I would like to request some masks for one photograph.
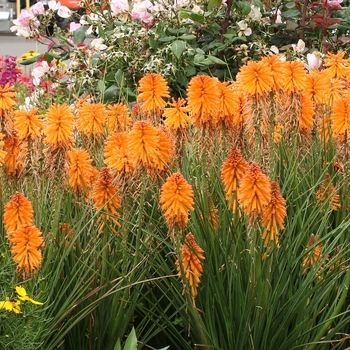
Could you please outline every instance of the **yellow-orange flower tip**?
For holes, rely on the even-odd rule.
[[[287,215],[286,205],[286,201],[281,195],[278,183],[274,181],[271,184],[271,198],[269,203],[263,213],[262,221],[262,225],[265,229],[262,237],[264,241],[264,247],[268,246],[269,242],[274,241],[279,248],[278,237],[279,229],[284,229],[284,220]]]
[[[193,204],[194,206],[194,193],[192,187],[180,173],[176,173],[168,177],[166,181],[163,185],[161,189],[160,196],[160,203],[169,227],[171,229],[178,225],[181,230],[187,225],[189,211],[194,209]]]
[[[125,104],[121,103],[117,103],[117,104],[107,106],[106,119],[106,124],[107,130],[109,135],[117,131],[125,131],[129,128],[128,127],[132,125],[132,120],[130,117],[130,110]]]
[[[312,249],[312,250],[307,253],[303,260],[302,265],[304,268],[303,273],[305,273],[307,269],[308,268],[316,263],[322,256],[321,252],[322,250],[322,244],[319,244]],[[315,235],[311,234],[306,250],[307,250],[316,243],[317,240]]]
[[[332,109],[331,122],[331,126],[333,133],[336,137],[338,137],[346,133],[350,134],[350,103],[349,98],[341,98],[335,102]]]
[[[331,210],[336,211],[338,211],[341,207],[339,194],[337,192],[332,182],[330,174],[326,173],[323,180],[320,188],[316,193],[316,198],[319,203],[319,206],[321,206],[323,202],[328,201]]]
[[[90,159],[89,153],[84,149],[74,149],[67,152],[69,171],[69,183],[70,185],[76,193],[86,191],[90,185],[92,180],[95,176],[95,169],[92,165],[92,159]]]
[[[41,231],[34,225],[24,224],[16,230],[12,232],[9,238],[11,245],[11,251],[13,260],[17,263],[17,272],[23,272],[24,276],[27,277],[31,274],[39,270],[41,262],[42,257],[40,248],[44,245],[44,240]]]
[[[223,183],[225,187],[226,198],[229,202],[229,208],[236,212],[237,208],[237,201],[239,188],[239,184],[244,175],[247,169],[248,165],[247,161],[243,158],[239,149],[235,148],[231,148],[228,156],[222,165],[221,170],[221,178]]]
[[[266,56],[261,59],[261,61],[266,62],[269,66],[270,67],[273,80],[272,90],[278,90],[283,89],[283,88],[285,81],[285,76],[287,72],[287,65],[288,63],[279,55],[273,55],[269,56]]]
[[[300,61],[290,61],[292,62],[288,62],[285,76],[284,77],[285,81],[284,86],[285,91],[292,93],[302,91],[306,87],[307,81],[307,72],[305,68],[304,63]]]
[[[12,196],[9,201],[4,207],[4,212],[3,221],[6,231],[9,235],[13,231],[17,229],[21,226],[25,224],[31,224],[33,221],[34,211],[31,202],[25,197],[23,193],[18,192]]]
[[[101,136],[104,132],[104,128],[106,115],[107,110],[105,105],[101,103],[92,103],[84,102],[78,105],[78,111],[76,117],[77,123],[76,121],[77,130],[84,134],[89,136],[94,135]]]
[[[188,106],[191,112],[191,123],[196,127],[202,128],[208,125],[208,122],[212,126],[216,125],[218,114],[218,105],[220,105],[220,93],[218,87],[220,83],[217,79],[207,76],[202,75],[200,76],[196,76],[191,78],[187,90],[187,96]]]
[[[98,180],[95,182],[93,190],[93,197],[92,195],[94,209],[103,210],[99,217],[98,222],[103,222],[100,228],[100,232],[101,232],[106,222],[111,220],[115,225],[119,226],[117,219],[120,216],[118,210],[120,207],[120,196],[117,194],[118,186],[113,185],[113,177],[111,173],[109,168],[105,167],[101,168]]]
[[[7,151],[3,150],[3,148],[5,144],[4,140],[5,134],[1,133],[0,134],[0,166],[4,164],[5,158],[7,154]]]
[[[120,172],[131,173],[134,169],[133,159],[130,154],[128,146],[128,132],[116,132],[109,136],[108,136],[107,140],[105,144],[104,151],[105,163],[111,168]]]
[[[29,111],[22,109],[18,110],[13,113],[14,117],[14,126],[16,130],[17,128],[19,139],[25,139],[39,137],[41,136],[41,131],[43,128],[42,115],[37,115],[39,108],[35,107]]]
[[[65,145],[70,142],[71,138],[73,135],[73,131],[74,117],[71,109],[69,105],[65,104],[61,105],[53,104],[48,109],[46,113],[46,127],[44,131],[46,136],[45,141],[48,145],[56,146]]]
[[[169,107],[164,108],[163,116],[165,117],[164,124],[171,130],[186,129],[190,122],[190,118],[188,114],[190,112],[190,108],[186,104],[186,100],[179,97],[176,101],[173,97],[171,102],[168,103]]]
[[[246,173],[241,180],[239,189],[238,198],[240,204],[243,209],[245,215],[255,218],[262,214],[265,208],[270,201],[271,197],[271,187],[269,178],[264,174],[258,164],[252,163],[247,169]]]
[[[159,136],[158,131],[151,123],[150,121],[139,121],[134,124],[132,129],[128,135],[128,148],[131,156],[134,160],[135,167],[140,162],[146,167],[153,165],[153,160],[158,158],[158,154]]]
[[[3,110],[8,110],[12,108],[16,103],[14,99],[16,95],[15,90],[14,92],[14,87],[9,84],[11,83],[7,83],[4,87],[0,86],[0,111]]]
[[[190,292],[194,305],[194,300],[197,295],[197,289],[200,282],[200,278],[203,272],[203,266],[201,260],[205,260],[204,254],[204,250],[198,245],[193,234],[189,232],[186,236],[185,241],[181,248],[181,253],[183,265],[183,270],[185,274],[186,279],[190,288]],[[174,263],[176,264],[179,276],[181,276],[181,268],[178,260]]]
[[[140,79],[138,89],[139,94],[137,97],[137,101],[143,101],[141,108],[145,115],[151,115],[160,116],[164,109],[166,102],[163,98],[167,98],[170,97],[169,91],[169,87],[167,81],[159,74],[151,73],[147,73],[144,77]]]
[[[238,74],[237,79],[242,90],[251,95],[263,95],[271,91],[274,83],[273,77],[270,65],[265,61],[261,61],[257,62],[253,61],[249,61],[246,65],[242,66]]]
[[[345,52],[344,51],[340,51],[335,54],[328,52],[326,56],[324,57],[324,61],[323,65],[326,69],[327,73],[330,77],[337,78],[335,77],[341,78],[344,76],[349,67],[347,60],[344,59]]]

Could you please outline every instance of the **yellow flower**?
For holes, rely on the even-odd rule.
[[[252,218],[255,218],[263,213],[264,210],[270,201],[271,197],[271,187],[269,178],[262,172],[260,168],[256,163],[252,163],[248,168],[240,183],[240,188],[238,196],[238,200],[244,211],[245,215],[252,216]]]
[[[194,195],[192,187],[180,173],[175,173],[170,176],[163,185],[161,189],[160,198],[160,203],[169,227],[171,230],[177,225],[182,229],[184,229],[188,221],[188,216],[189,210],[193,210],[194,201],[193,199]]]
[[[226,199],[229,201],[228,206],[229,210],[230,208],[235,214],[237,210],[237,202],[239,190],[239,184],[245,173],[247,169],[248,165],[247,161],[242,157],[240,150],[235,148],[231,148],[228,156],[222,165],[221,170],[221,178],[223,183],[225,187]]]
[[[283,224],[284,220],[287,215],[286,207],[286,203],[285,199],[281,195],[280,190],[277,182],[271,182],[271,197],[270,201],[263,214],[262,225],[265,229],[265,230],[262,236],[264,240],[264,246],[266,247],[270,241],[275,241],[276,245],[279,246],[278,239],[278,233],[279,229],[285,229]]]
[[[16,230],[21,226],[25,224],[32,224],[33,220],[34,213],[32,205],[30,201],[29,201],[22,193],[18,192],[12,196],[9,201],[4,207],[4,214],[3,221],[5,228],[6,232],[9,233]]]
[[[3,87],[0,86],[0,113],[2,109],[3,110],[7,110],[16,105],[14,98],[16,94],[14,90],[14,87],[9,84],[11,83],[8,83]]]
[[[138,92],[140,93],[137,97],[137,102],[143,101],[141,108],[145,115],[150,116],[160,116],[162,113],[166,104],[166,102],[163,97],[167,98],[170,97],[168,83],[161,75],[153,73],[149,73],[140,79],[139,83]]]
[[[17,314],[21,313],[20,306],[20,301],[18,300],[19,301],[13,300],[11,300],[8,298],[7,297],[5,301],[0,301],[0,309],[4,309],[10,312],[12,311],[13,312]]]
[[[31,138],[40,137],[40,132],[43,128],[43,123],[41,120],[42,116],[37,114],[39,108],[32,108],[29,112],[23,109],[15,111],[13,114],[14,116],[14,126],[18,131],[18,135],[20,139],[24,139]]]
[[[203,268],[201,260],[205,260],[204,254],[204,250],[197,244],[194,235],[190,232],[186,237],[185,241],[181,248],[181,253],[183,265],[183,270],[185,274],[186,279],[190,288],[190,292],[192,299],[194,307],[195,305],[195,298],[197,295],[197,288],[200,282],[200,278],[203,272]],[[175,263],[176,264],[179,276],[181,276],[181,269],[180,264],[178,259]]]
[[[23,301],[29,301],[34,304],[37,305],[43,305],[43,303],[41,302],[36,301],[31,298],[30,297],[27,293],[24,287],[20,286],[16,286],[15,288],[18,295],[18,298]]]
[[[267,61],[261,61],[257,62],[253,61],[249,61],[246,65],[242,66],[237,76],[237,80],[241,89],[251,95],[262,95],[270,91],[271,91],[274,81],[270,65]]]
[[[168,103],[170,107],[165,108],[163,114],[165,118],[164,124],[171,130],[186,129],[190,121],[189,115],[188,114],[190,110],[188,106],[185,106],[186,100],[181,98],[175,100],[173,97],[172,102]]]
[[[41,231],[33,224],[30,225],[26,224],[21,226],[16,230],[12,232],[9,238],[11,245],[11,251],[13,259],[17,264],[17,272],[23,271],[24,276],[27,277],[33,272],[36,272],[40,267],[42,257],[40,248],[43,246],[44,242]]]

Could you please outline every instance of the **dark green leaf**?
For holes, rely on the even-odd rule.
[[[115,74],[114,79],[115,77],[115,81],[119,84],[117,85],[122,86],[124,78],[124,75],[122,70],[120,68]]]
[[[194,66],[186,66],[185,69],[185,73],[187,77],[193,76],[195,75],[197,70],[196,69]]]
[[[183,34],[185,35],[181,35],[179,38],[179,39],[186,40],[192,40],[196,39],[196,36],[192,34]]]
[[[282,12],[282,15],[285,17],[291,18],[300,16],[301,15],[299,10],[294,9],[290,9],[292,10],[289,10]]]
[[[175,56],[176,57],[179,59],[181,56],[186,47],[186,43],[184,41],[180,40],[174,40],[171,46],[171,50]]]
[[[116,85],[112,85],[104,91],[104,99],[106,100],[110,100],[115,99],[118,95],[120,89]]]
[[[97,85],[97,90],[102,93],[104,92],[106,87],[105,88],[105,84],[103,80],[100,80]]]
[[[166,37],[162,37],[158,39],[158,41],[163,42],[169,42],[174,40],[177,38],[174,36],[164,36]]]
[[[248,2],[244,1],[238,1],[236,4],[237,10],[244,16],[249,14],[251,10],[251,8]]]
[[[208,57],[213,63],[223,65],[227,65],[225,64],[227,63],[222,60],[214,56],[210,55],[208,55]]]
[[[74,38],[74,43],[77,44],[83,43],[86,37],[86,32],[87,28],[84,26],[82,26],[73,32]]]
[[[221,5],[222,1],[220,0],[210,0],[208,5],[208,9],[210,10],[214,8],[213,7],[217,6],[218,7]]]

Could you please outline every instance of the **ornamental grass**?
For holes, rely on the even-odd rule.
[[[22,93],[8,85],[0,91],[0,210],[4,221],[0,229],[1,275],[0,311],[8,337],[0,337],[0,348],[10,348],[8,344],[18,344],[17,333],[8,331],[19,329],[27,339],[28,349],[77,349],[118,349],[127,344],[126,337],[134,326],[140,348],[164,348],[192,350],[198,347],[213,349],[341,349],[348,346],[350,315],[348,304],[350,245],[349,238],[350,216],[348,131],[349,62],[344,53],[324,55],[324,67],[308,71],[302,61],[274,55],[248,61],[239,69],[236,78],[223,81],[207,75],[191,75],[187,88],[180,92],[159,73],[148,73],[138,81],[135,96],[121,86],[117,92],[99,87],[95,94],[71,91],[54,81],[55,95],[38,95],[38,103],[31,99],[32,106],[24,108]],[[117,74],[108,72],[106,79],[119,79]],[[83,46],[80,54],[89,55]]]

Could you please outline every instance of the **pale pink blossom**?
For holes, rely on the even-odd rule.
[[[30,13],[31,13],[35,16],[42,14],[46,11],[45,10],[44,6],[42,2],[38,2],[34,4],[30,9]]]
[[[310,72],[310,70],[319,69],[322,64],[322,62],[321,58],[316,55],[317,54],[312,53],[308,53],[307,56],[307,63],[305,66]]]
[[[97,51],[103,50],[107,49],[107,47],[104,43],[103,45],[103,40],[102,38],[98,38],[93,40],[92,40],[90,44],[91,48],[95,49]]]
[[[49,2],[48,0],[48,5],[49,9],[54,10],[52,11],[56,11],[60,8],[61,4],[61,3],[54,0],[50,0]]]
[[[129,11],[129,5],[128,0],[112,0],[110,4],[111,6],[112,17],[113,16],[115,16],[123,12]]]
[[[81,26],[81,24],[80,23],[72,22],[71,22],[69,27],[69,31],[72,32],[80,28]]]
[[[50,67],[46,61],[42,61],[40,66],[35,67],[32,71],[31,74],[33,78],[33,84],[36,86],[40,85],[41,81],[41,78],[47,74],[50,70]]]
[[[16,18],[18,19],[13,20],[13,24],[14,22],[15,26],[22,27],[29,27],[30,20],[31,21],[34,17],[34,15],[33,14],[28,12],[28,11],[25,10],[20,13],[20,15]]]
[[[153,10],[153,5],[149,0],[145,0],[138,3],[135,3],[132,10],[131,15],[132,19],[135,20],[140,20],[145,23],[148,24],[152,22],[153,18],[152,13],[154,9]]]

